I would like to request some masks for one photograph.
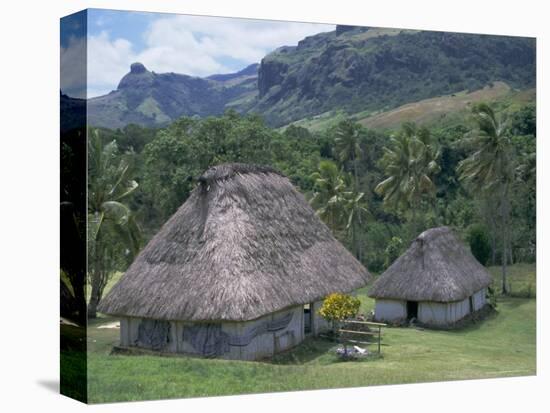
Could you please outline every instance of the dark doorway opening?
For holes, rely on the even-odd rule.
[[[312,332],[313,321],[312,312],[313,307],[312,304],[305,304],[304,307],[304,334],[311,334]]]
[[[474,311],[474,309],[473,296],[470,296],[469,299],[469,309],[470,313],[473,313]]]
[[[418,302],[414,301],[407,301],[407,317],[409,320],[413,318],[418,318]]]

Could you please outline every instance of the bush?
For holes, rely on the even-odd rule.
[[[486,297],[489,304],[493,309],[496,309],[497,307],[497,295],[493,286],[489,286],[487,290],[487,292]]]
[[[402,251],[403,247],[403,242],[401,238],[393,236],[385,249],[385,267],[387,268],[398,258]]]
[[[490,256],[491,252],[491,247],[489,237],[486,230],[482,225],[475,224],[470,227],[467,236],[471,251],[474,256],[482,265],[486,265]]]
[[[333,293],[326,297],[321,308],[319,309],[318,314],[328,321],[334,326],[336,322],[340,322],[346,319],[355,317],[359,311],[360,301],[358,298],[349,295],[338,293]]]

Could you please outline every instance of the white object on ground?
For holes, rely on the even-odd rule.
[[[113,329],[120,328],[120,322],[118,321],[110,323],[104,324],[103,324],[97,327],[99,329]]]
[[[365,354],[367,350],[359,347],[355,345],[354,344],[354,349],[361,354]]]

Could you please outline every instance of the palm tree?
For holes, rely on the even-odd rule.
[[[514,169],[512,151],[512,146],[507,123],[504,119],[497,118],[495,113],[487,104],[481,103],[472,108],[473,117],[479,131],[463,141],[476,149],[470,156],[459,163],[458,167],[459,179],[465,182],[474,190],[488,195],[497,201],[496,211],[500,219],[500,229],[502,241],[502,294],[508,293],[507,283],[507,262],[509,241],[508,236],[508,230],[510,211],[510,193],[511,185],[514,179]]]
[[[362,251],[358,236],[360,227],[372,216],[364,199],[364,193],[350,192],[344,192],[344,210],[346,214],[347,220],[346,230],[351,234],[355,257],[360,261],[362,260]]]
[[[411,210],[415,233],[420,229],[415,216],[421,205],[422,200],[435,194],[435,186],[431,178],[440,170],[437,160],[440,154],[431,143],[429,131],[423,128],[419,129],[414,123],[404,123],[400,133],[390,139],[390,147],[385,147],[381,162],[384,168],[387,178],[376,186],[375,192],[383,197],[384,204],[388,207],[398,210]]]
[[[338,157],[341,163],[350,162],[352,166],[354,177],[354,186],[356,193],[358,190],[358,179],[357,162],[360,158],[362,154],[362,151],[359,138],[361,126],[348,119],[340,122],[336,129],[336,133],[335,144]]]
[[[140,241],[140,232],[129,207],[122,202],[132,194],[138,186],[137,182],[131,179],[132,169],[131,154],[119,155],[115,140],[104,146],[97,130],[93,130],[90,134],[88,146],[88,235],[89,261],[91,265],[91,294],[88,309],[88,315],[92,318],[96,317],[96,308],[100,301],[105,287],[120,253],[122,248],[123,253],[133,256],[138,252]]]
[[[346,184],[343,176],[334,162],[330,161],[320,161],[318,171],[312,174],[311,177],[314,181],[314,195],[310,201],[317,213],[335,234],[342,217],[342,207],[344,200],[344,193],[346,189]]]

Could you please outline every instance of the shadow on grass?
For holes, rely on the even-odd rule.
[[[297,346],[287,351],[275,355],[270,359],[265,360],[268,364],[289,365],[297,365],[309,363],[314,361],[325,362],[322,364],[329,364],[337,361],[336,357],[329,351],[338,345],[336,342],[326,339],[315,337],[309,337]]]
[[[522,297],[506,296],[499,296],[497,299],[497,311],[499,305],[505,305],[508,307],[513,309],[518,307],[526,303],[527,301],[532,300],[536,300],[536,298],[535,297],[529,298]]]

